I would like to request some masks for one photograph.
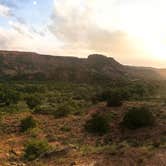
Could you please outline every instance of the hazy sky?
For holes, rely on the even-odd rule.
[[[0,0],[0,49],[11,50],[32,51],[47,54],[71,56],[85,57],[92,53],[101,53],[113,57],[124,64],[130,64],[144,66],[166,67],[166,0]]]

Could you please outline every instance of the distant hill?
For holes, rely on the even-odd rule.
[[[107,81],[121,79],[153,79],[153,80],[166,78],[166,74],[162,74],[161,70],[153,68],[140,67],[126,66],[119,63],[112,58],[97,54],[89,55],[88,58],[65,57],[61,56],[57,56],[43,55],[35,53],[29,52],[5,51],[0,51],[0,79],[29,80],[46,80],[65,81],[80,82]]]

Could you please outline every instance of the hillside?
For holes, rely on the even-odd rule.
[[[103,81],[107,81],[121,79],[159,79],[164,78],[160,74],[157,69],[151,68],[138,67],[126,66],[122,65],[112,58],[97,54],[89,55],[87,59],[82,58],[70,57],[43,55],[35,53],[28,52],[6,51],[0,51],[0,73],[1,79],[14,79],[18,80],[22,79],[35,80],[46,80],[65,81],[84,82]]]
[[[154,97],[159,94],[154,83],[149,90],[146,88],[143,94],[141,88],[149,86],[145,84],[140,87],[134,85],[133,81],[131,85],[120,87],[104,86],[104,84],[100,84],[100,88],[91,84],[54,83],[44,82],[23,82],[12,82],[12,85],[5,82],[0,82],[0,166],[159,166],[164,166],[166,162],[166,106],[165,102],[166,94],[160,99]],[[124,121],[126,116],[133,109],[139,110],[134,117],[130,117],[129,121],[133,128],[129,127]],[[123,101],[117,103],[118,99],[112,94],[110,90],[116,90],[122,95],[125,89],[125,97],[123,94]],[[162,92],[166,92],[166,87],[160,86]],[[94,102],[94,97],[100,96],[97,94],[102,94],[101,98],[97,98]],[[111,106],[109,101],[110,97],[113,98]],[[103,93],[107,87],[107,94]],[[154,89],[157,93],[151,93]],[[127,93],[130,95],[126,98]]]
[[[116,166],[127,165],[125,166],[138,165],[146,166],[153,165],[164,165],[166,161],[166,125],[165,121],[166,117],[166,86],[165,81],[154,81],[165,77],[160,75],[162,70],[164,74],[164,69],[159,69],[143,67],[138,67],[122,65],[112,58],[97,54],[89,55],[88,58],[65,57],[45,55],[27,52],[16,52],[0,51],[0,72],[1,80],[7,79],[8,81],[0,81],[0,165],[41,166],[49,165],[50,166],[106,166],[111,165]],[[36,80],[34,81],[9,81],[11,80]],[[108,80],[109,84],[105,84]]]

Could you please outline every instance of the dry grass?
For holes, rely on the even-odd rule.
[[[22,158],[25,143],[29,138],[34,137],[41,139],[47,139],[50,145],[58,149],[69,148],[65,153],[55,154],[52,156],[29,163],[25,163],[25,165],[41,165],[58,166],[78,165],[83,166],[87,165],[100,166],[111,165],[115,166],[124,165],[128,166],[131,165],[155,165],[157,163],[165,164],[166,162],[165,140],[166,128],[165,116],[166,112],[166,108],[159,103],[154,103],[148,102],[148,104],[156,108],[157,108],[157,113],[154,108],[154,114],[157,119],[156,124],[152,127],[144,128],[133,131],[125,129],[119,125],[128,107],[144,104],[144,102],[125,102],[121,107],[115,108],[107,108],[104,103],[98,105],[85,111],[87,114],[77,116],[71,115],[63,118],[57,119],[50,115],[32,115],[38,122],[37,128],[25,133],[20,133],[19,130],[20,120],[32,114],[25,112],[17,114],[7,115],[6,114],[1,123],[6,127],[0,137],[0,165],[12,165],[12,162],[20,163],[24,162]],[[83,127],[86,121],[93,113],[102,111],[106,115],[110,116],[111,120],[110,127],[111,125],[110,131],[107,135],[101,136],[94,136],[85,132]]]

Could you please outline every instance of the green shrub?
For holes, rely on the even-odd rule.
[[[55,108],[49,105],[43,105],[35,107],[34,112],[34,113],[39,114],[53,114],[55,112]]]
[[[14,90],[10,89],[2,89],[4,90],[0,90],[0,104],[5,104],[3,105],[9,106],[11,104],[17,104],[20,98],[20,97],[19,93]]]
[[[92,103],[96,104],[98,102],[103,101],[107,101],[108,98],[110,98],[111,92],[111,90],[109,89],[107,90],[103,90],[105,91],[97,92],[94,96],[93,95],[91,99]]]
[[[65,125],[61,127],[60,130],[64,132],[68,132],[72,130],[71,129],[69,126]]]
[[[110,106],[117,107],[122,105],[122,97],[119,91],[112,91],[110,96],[111,97],[107,98],[107,106],[112,107]]]
[[[99,93],[98,98],[100,101],[105,101],[110,98],[111,94],[111,90],[107,90],[103,91],[100,95]]]
[[[32,116],[28,116],[30,117],[27,117],[21,120],[21,131],[24,132],[28,130],[29,129],[35,128],[37,125],[36,121],[34,120]]]
[[[58,118],[64,117],[71,113],[75,113],[76,111],[76,107],[74,106],[70,103],[67,103],[60,105],[56,110],[54,113],[54,115],[57,119]]]
[[[41,155],[46,152],[50,149],[50,147],[47,141],[38,140],[34,139],[33,139],[29,141],[28,142],[25,146],[25,151],[24,158],[27,160],[33,160],[37,158]]]
[[[28,136],[32,138],[40,138],[41,134],[42,134],[42,130],[40,128],[36,127],[35,128],[31,128],[31,129],[27,131]]]
[[[9,114],[14,113],[18,113],[20,111],[18,107],[18,105],[10,105],[8,106],[0,107],[0,112],[3,113],[1,112],[6,113],[11,113]]]
[[[57,118],[59,118],[67,116],[70,112],[69,107],[66,105],[61,105],[61,107],[60,105],[54,113],[54,116]]]
[[[46,87],[43,85],[36,84],[32,85],[26,85],[22,88],[20,88],[20,90],[26,93],[32,94],[35,93],[40,93],[38,92],[42,93],[46,91]]]
[[[149,107],[145,106],[140,106],[142,107],[133,107],[130,109],[129,110],[125,115],[123,119],[123,120],[122,124],[126,127],[130,129],[135,129],[148,126],[152,125],[154,123],[154,119],[153,114],[149,111]]]
[[[30,109],[32,109],[40,105],[41,104],[41,100],[40,96],[36,95],[33,95],[29,96],[25,98],[26,102],[26,103]]]
[[[101,115],[97,113],[95,114],[91,117],[92,118],[88,120],[85,125],[85,130],[91,133],[102,135],[108,132],[110,127],[109,126],[109,122],[107,118],[102,115]]]

